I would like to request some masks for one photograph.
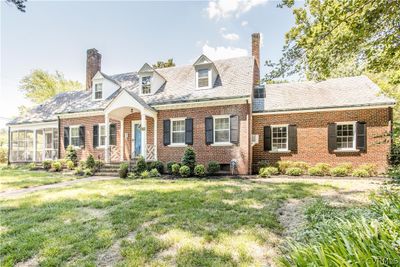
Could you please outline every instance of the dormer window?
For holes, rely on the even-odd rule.
[[[96,85],[95,83],[94,98],[94,99],[99,100],[97,99],[102,99],[103,92],[102,89],[102,83],[97,83]]]
[[[197,72],[197,88],[209,88],[211,87],[210,83],[211,79],[211,73],[210,69],[199,69]]]
[[[151,76],[146,76],[142,77],[142,94],[150,94],[151,92]]]

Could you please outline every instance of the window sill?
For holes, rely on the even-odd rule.
[[[337,153],[351,153],[360,152],[360,150],[358,149],[337,149],[332,152]]]
[[[273,150],[269,151],[269,153],[290,153],[293,151],[289,150]]]
[[[168,147],[186,147],[189,145],[185,144],[172,144],[168,145]]]
[[[211,144],[211,146],[232,146],[235,144],[231,143],[215,143]]]

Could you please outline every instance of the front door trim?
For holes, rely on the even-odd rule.
[[[135,136],[135,125],[140,125],[141,123],[141,121],[139,120],[133,120],[131,123],[131,157],[132,159],[135,158],[135,141],[136,143]],[[141,132],[140,133],[141,135]]]

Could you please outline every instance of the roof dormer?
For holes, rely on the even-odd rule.
[[[103,100],[107,98],[113,93],[120,88],[120,85],[115,81],[105,74],[100,71],[98,71],[92,79],[92,100],[97,101]]]
[[[139,77],[140,95],[150,95],[156,93],[161,86],[166,82],[166,79],[161,75],[152,67],[149,64],[145,63],[139,71],[138,73]]]
[[[209,89],[214,87],[214,84],[217,78],[218,74],[217,70],[214,64],[209,58],[204,55],[201,55],[196,61],[193,65],[195,68],[195,74],[196,72],[195,79],[196,89]]]

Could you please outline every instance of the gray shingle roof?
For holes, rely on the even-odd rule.
[[[312,81],[280,84],[270,84],[265,86],[265,99],[254,99],[253,108],[253,112],[273,112],[318,109],[334,108],[341,107],[358,107],[367,106],[390,105],[396,104],[394,100],[381,94],[378,86],[365,76],[355,76],[357,77],[335,78],[320,82],[314,82]]]

